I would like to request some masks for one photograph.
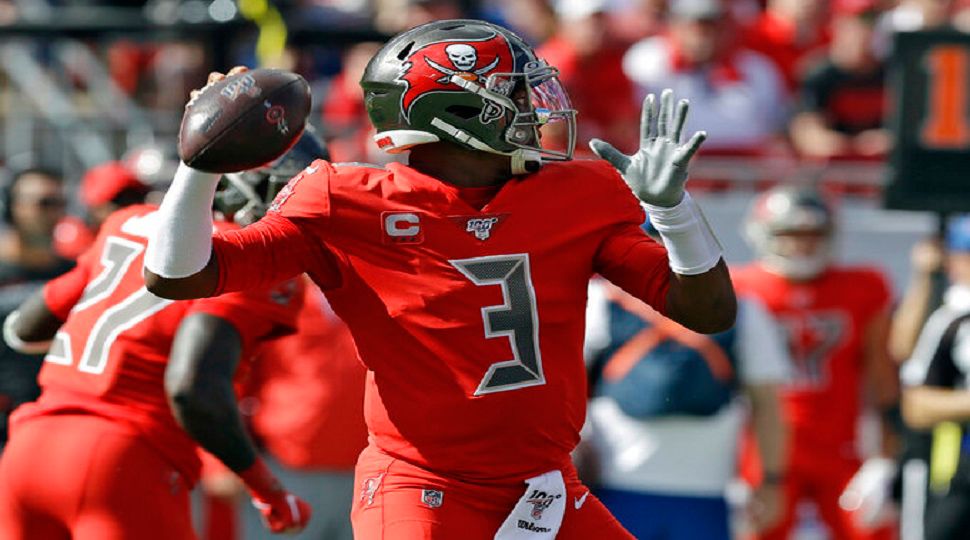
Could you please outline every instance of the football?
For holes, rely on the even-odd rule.
[[[206,87],[187,104],[180,128],[178,147],[180,159],[192,168],[213,173],[237,172],[261,166],[281,156],[298,140],[303,131],[311,105],[310,89],[306,80],[296,73],[275,69],[255,69],[233,75]]]

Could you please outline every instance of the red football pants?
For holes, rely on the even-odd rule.
[[[369,446],[362,454],[356,469],[356,484],[351,515],[355,540],[491,540],[526,489],[524,481],[519,486],[499,487],[462,482],[440,476],[382,453]],[[567,494],[566,512],[556,540],[634,540],[598,499],[580,482],[574,469],[563,470]]]
[[[136,538],[140,540],[179,540],[196,538],[192,528],[187,487],[178,471],[136,435],[107,419],[89,415],[56,415],[26,419],[12,428],[10,440],[0,459],[0,538],[7,540],[119,540]]]
[[[864,530],[855,525],[851,514],[841,509],[838,503],[840,495],[860,465],[855,459],[825,464],[814,464],[804,467],[794,467],[787,472],[784,488],[786,504],[782,519],[774,528],[757,535],[757,540],[788,540],[795,524],[797,503],[801,500],[812,500],[817,507],[819,516],[831,533],[832,539],[843,540],[890,540],[896,537],[893,527],[887,526],[872,530]]]

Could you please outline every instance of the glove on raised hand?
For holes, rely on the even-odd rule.
[[[661,94],[659,115],[655,109],[655,94],[648,94],[644,100],[641,113],[640,146],[637,152],[629,156],[619,151],[609,143],[599,139],[590,140],[590,147],[596,155],[612,164],[641,201],[649,205],[661,207],[674,207],[680,203],[684,195],[684,186],[688,177],[687,168],[689,161],[706,138],[706,132],[700,131],[694,134],[686,144],[680,144],[681,135],[689,107],[689,102],[682,98],[674,108],[672,90],[666,89]]]

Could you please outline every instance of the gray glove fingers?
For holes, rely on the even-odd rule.
[[[698,150],[703,142],[706,140],[707,134],[703,130],[695,133],[687,143],[679,148],[673,160],[673,164],[678,167],[684,167]]]
[[[642,105],[640,131],[640,147],[645,148],[650,140],[656,136],[651,134],[653,126],[653,119],[655,104],[655,95],[651,93],[645,97]]]
[[[679,144],[681,141],[682,131],[685,124],[689,107],[689,101],[686,99],[680,99],[677,104],[674,116],[672,131],[670,137],[674,142]]]
[[[671,133],[671,122],[673,114],[673,95],[672,90],[668,88],[663,90],[661,94],[659,115],[658,116],[658,137],[670,137]]]
[[[608,142],[598,139],[592,139],[589,144],[592,151],[599,157],[610,163],[616,170],[622,174],[626,172],[630,165],[631,159],[615,148]]]

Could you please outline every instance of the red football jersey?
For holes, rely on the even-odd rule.
[[[508,181],[480,211],[462,201],[456,188],[398,163],[382,168],[355,165],[337,166],[319,160],[287,185],[261,223],[215,237],[214,244],[220,267],[220,290],[241,290],[306,272],[324,289],[335,312],[348,324],[368,373],[364,412],[372,443],[387,453],[443,475],[472,480],[515,481],[562,466],[577,442],[585,416],[586,382],[582,352],[588,279],[596,272],[663,312],[670,277],[666,251],[639,228],[645,217],[638,201],[612,167],[602,160],[549,163],[537,173]]]
[[[204,300],[175,302],[157,297],[146,290],[142,276],[143,258],[155,206],[135,206],[116,212],[104,224],[94,245],[79,258],[75,269],[45,285],[44,296],[50,311],[65,322],[55,336],[39,376],[42,393],[37,402],[24,405],[14,414],[13,423],[40,414],[94,414],[107,417],[129,426],[140,434],[194,482],[199,468],[194,443],[177,424],[170,411],[164,390],[164,374],[172,341],[181,319],[190,313],[208,313],[227,320],[235,326],[243,340],[244,351],[251,351],[259,340],[291,332],[295,327],[295,317],[303,298],[298,282],[290,281],[272,290],[266,288]]]
[[[876,269],[864,268],[830,268],[816,279],[804,282],[792,282],[766,270],[760,264],[754,264],[731,273],[738,296],[749,294],[758,297],[777,318],[787,333],[793,363],[793,377],[782,393],[785,417],[791,427],[793,439],[789,447],[797,455],[836,459],[856,457],[856,427],[860,412],[864,366],[863,338],[865,330],[876,316],[888,308],[891,298],[890,290],[883,274]]]

